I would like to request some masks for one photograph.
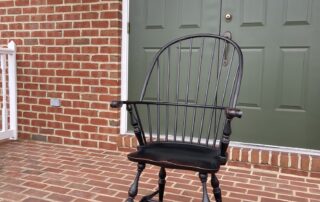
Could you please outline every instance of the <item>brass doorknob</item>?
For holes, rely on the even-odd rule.
[[[228,14],[225,14],[225,19],[228,23],[229,22],[232,20],[232,15],[230,13],[226,13]]]

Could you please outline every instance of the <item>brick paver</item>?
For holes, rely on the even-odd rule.
[[[127,161],[125,152],[118,152],[74,147],[36,142],[8,142],[0,143],[0,201],[29,202],[50,202],[54,201],[71,202],[114,202],[123,201],[127,195],[127,190],[135,175],[136,164]],[[218,175],[220,180],[224,198],[226,202],[257,201],[263,202],[278,201],[294,201],[311,202],[320,201],[320,178],[307,177],[303,176],[286,174],[279,172],[245,166],[236,166],[231,163],[228,167],[222,167]],[[201,201],[201,187],[196,173],[192,172],[168,169],[165,201],[184,202],[196,202]],[[147,166],[141,178],[139,193],[144,194],[149,193],[156,188],[158,167]],[[137,199],[142,197],[138,194]]]

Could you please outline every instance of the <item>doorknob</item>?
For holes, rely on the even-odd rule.
[[[226,22],[230,22],[232,19],[232,15],[230,13],[226,13],[228,14],[225,14],[225,18]]]
[[[223,65],[226,66],[228,65],[228,53],[229,47],[228,42],[225,42],[225,44],[223,56]],[[225,31],[227,32],[224,32],[223,36],[226,38],[231,39],[232,37],[232,33],[229,31]]]

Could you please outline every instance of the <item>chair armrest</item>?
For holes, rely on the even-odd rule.
[[[110,106],[112,108],[121,108],[123,104],[147,104],[150,102],[136,101],[111,101]]]
[[[240,109],[234,108],[226,108],[225,110],[227,119],[233,119],[234,117],[241,118],[243,114],[243,113]]]
[[[123,104],[123,102],[121,101],[111,101],[110,106],[112,108],[121,108]]]

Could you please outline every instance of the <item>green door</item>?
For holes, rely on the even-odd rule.
[[[239,43],[243,50],[245,63],[244,70],[244,76],[238,105],[244,110],[244,118],[234,121],[235,131],[232,139],[243,142],[320,149],[318,132],[320,128],[320,107],[316,105],[320,102],[320,64],[319,60],[320,50],[320,40],[316,37],[320,36],[320,7],[320,1],[304,0],[238,0],[136,0],[130,2],[129,69],[129,99],[135,100],[139,98],[139,94],[146,74],[146,69],[155,53],[163,44],[176,37],[188,34],[205,32],[212,33],[223,33],[230,30],[233,39]],[[232,19],[226,19],[226,14],[230,14]]]
[[[240,44],[244,54],[244,76],[238,104],[244,111],[243,119],[235,122],[237,134],[233,137],[233,140],[266,144],[298,147],[320,149],[319,139],[320,121],[320,37],[320,1],[302,0],[243,0],[239,1],[229,0],[222,0],[222,11],[221,32],[230,31],[234,40]],[[226,19],[227,13],[232,16],[231,20]]]

